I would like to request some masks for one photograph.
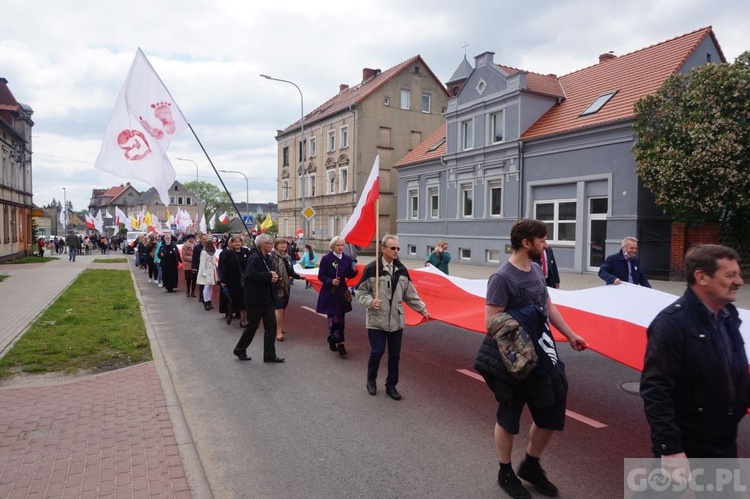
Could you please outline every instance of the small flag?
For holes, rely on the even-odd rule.
[[[267,214],[265,219],[264,220],[261,224],[261,229],[266,229],[270,228],[273,224],[270,214]]]
[[[220,223],[225,224],[227,224],[229,221],[228,215],[226,211],[219,217],[219,219]]]

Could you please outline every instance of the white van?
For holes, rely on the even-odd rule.
[[[134,253],[138,237],[139,239],[142,235],[146,235],[146,232],[142,231],[128,231],[126,235],[126,242],[122,248],[123,253],[130,254]]]

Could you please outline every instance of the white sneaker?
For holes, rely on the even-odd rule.
[[[149,278],[148,281],[148,283],[151,283],[152,281],[153,280]]]
[[[163,287],[163,283],[159,282],[161,283],[158,283],[158,287],[160,288]]]

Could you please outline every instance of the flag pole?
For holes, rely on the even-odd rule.
[[[193,134],[195,138],[215,172],[229,198],[234,208],[237,213],[241,213],[226,186],[217,169],[213,163],[209,155],[194,130],[191,124],[188,122],[188,126]],[[255,246],[254,239],[252,238],[252,234],[244,219],[240,217],[247,233],[249,237],[248,238],[252,245]]]
[[[375,299],[378,299],[379,295],[379,249],[380,245],[379,228],[379,195],[375,203],[375,211],[376,233],[375,260],[375,267],[376,271],[375,280]]]

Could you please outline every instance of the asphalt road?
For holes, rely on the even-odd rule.
[[[355,303],[354,311],[347,315],[347,358],[341,358],[326,347],[326,320],[313,312],[318,294],[299,282],[292,288],[292,298],[285,321],[286,341],[277,344],[277,354],[288,359],[284,365],[262,363],[262,326],[248,352],[254,360],[242,363],[231,354],[241,332],[236,320],[228,327],[216,310],[207,313],[195,298],[185,298],[184,291],[170,294],[148,282],[146,275],[136,271],[136,277],[210,485],[216,498],[484,498],[505,496],[496,484],[497,464],[492,436],[496,406],[491,393],[471,368],[483,336],[437,322],[406,329],[401,361],[400,401],[393,401],[384,394],[385,357],[382,361],[378,396],[372,397],[365,391],[366,367],[369,351],[362,307]],[[549,478],[560,487],[561,497],[621,498],[623,491],[623,457],[649,457],[648,431],[639,397],[624,390],[622,384],[637,382],[639,373],[592,352],[574,352],[566,343],[557,346],[566,365],[570,386],[568,409],[579,418],[568,417],[565,431],[555,435],[542,460]],[[516,466],[522,460],[530,421],[526,412],[512,457]],[[750,441],[748,431],[743,429],[740,441],[741,454]]]

